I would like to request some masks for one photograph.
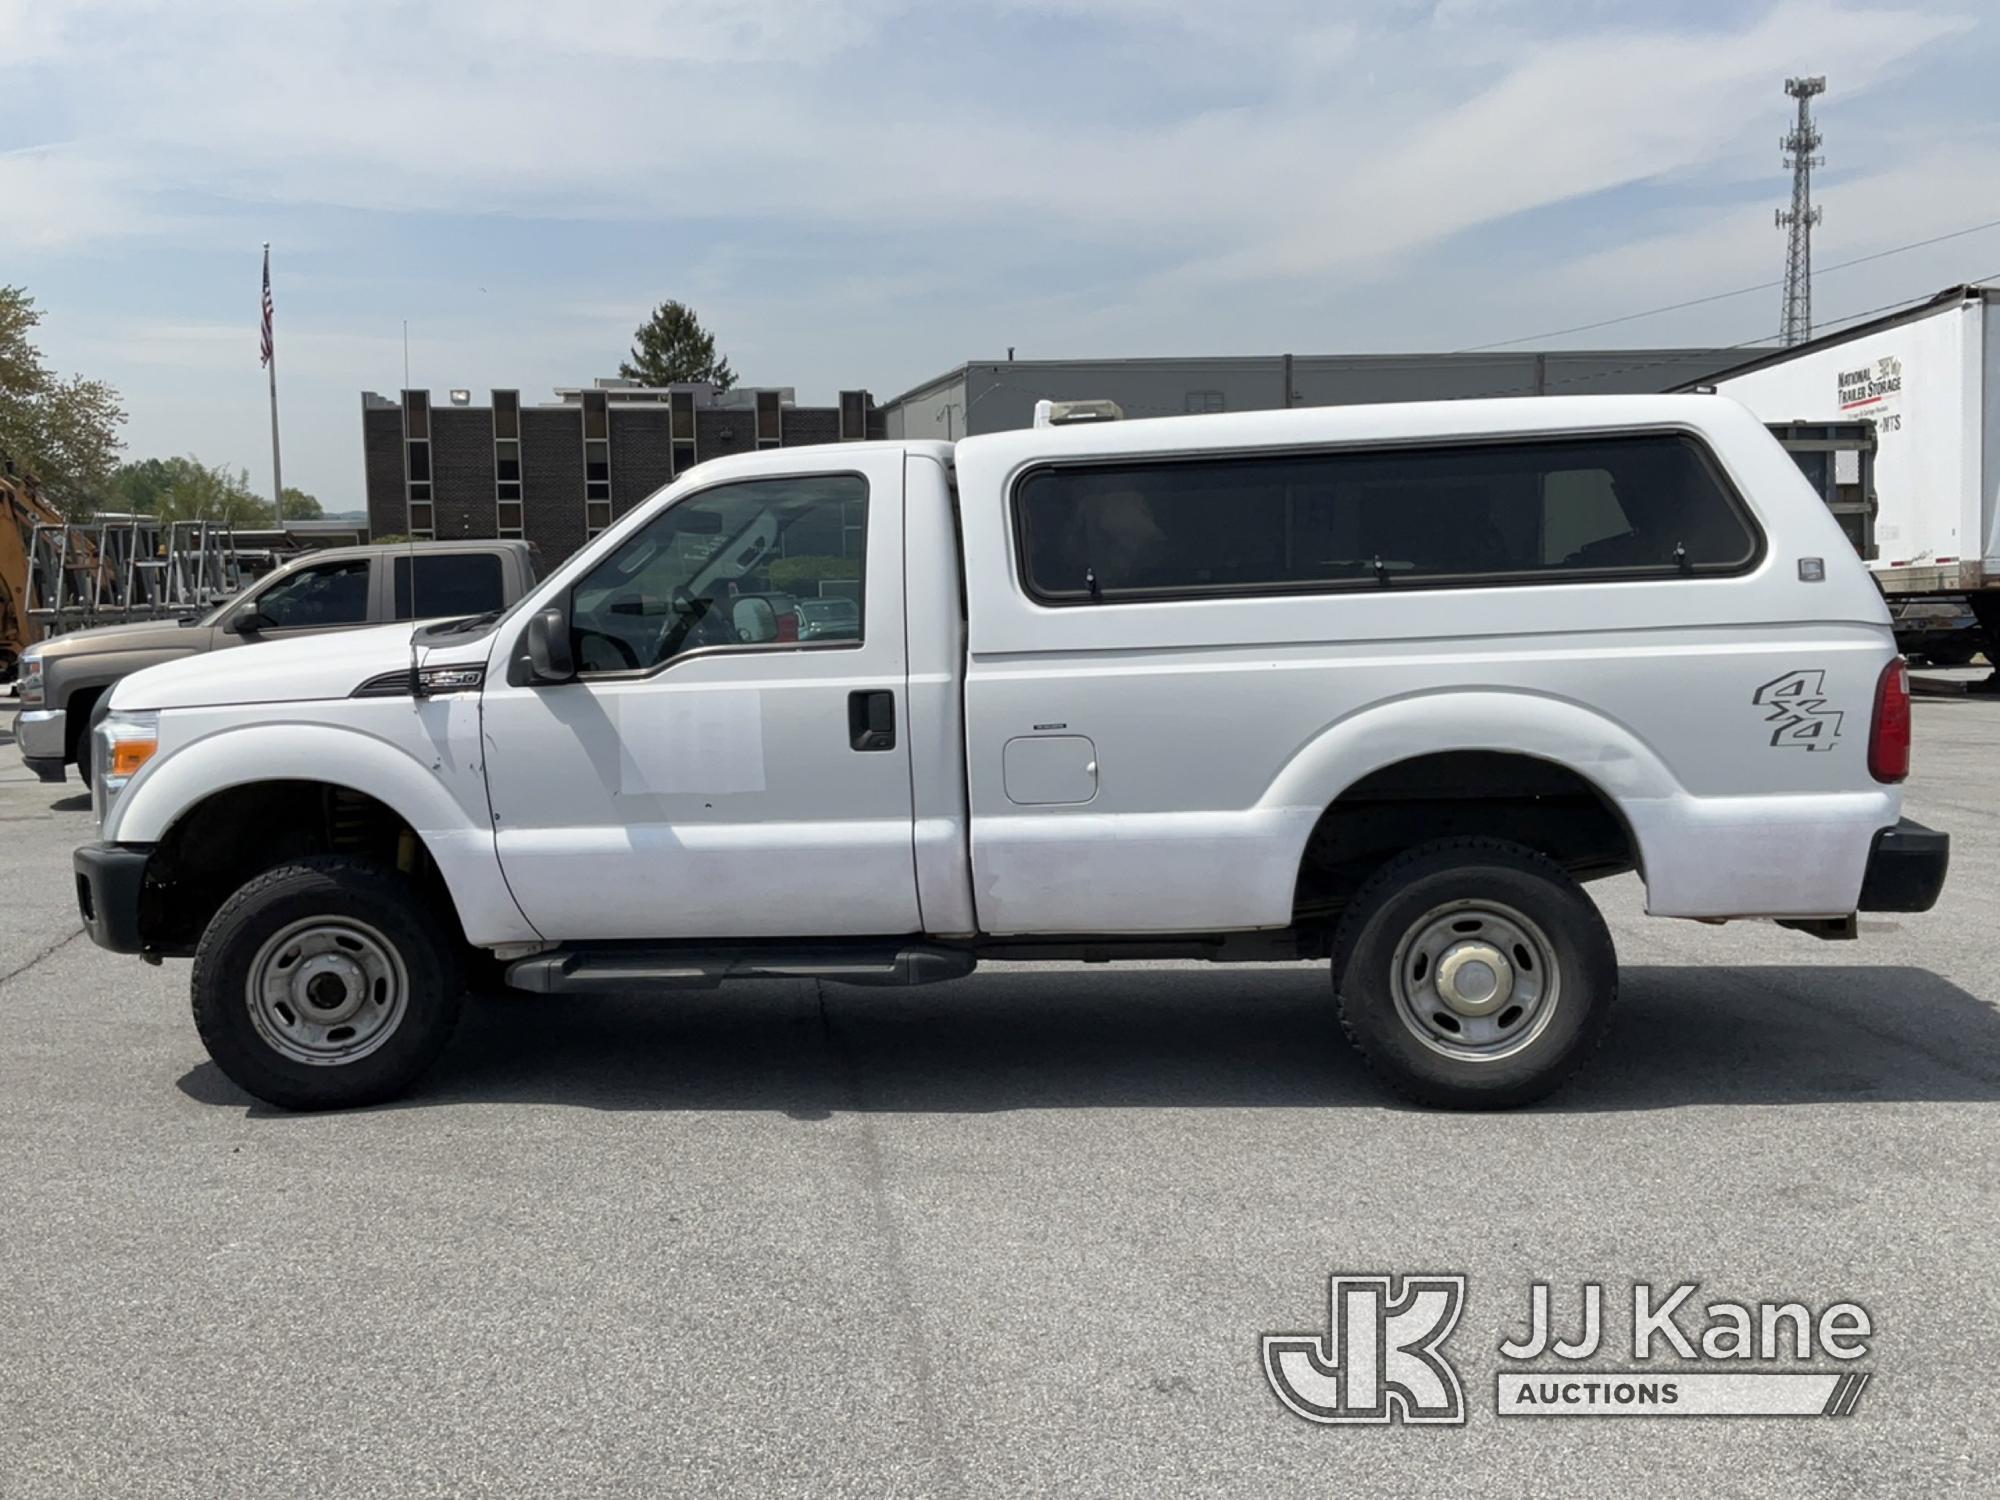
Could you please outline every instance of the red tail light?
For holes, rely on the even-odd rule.
[[[1879,781],[1892,783],[1904,780],[1909,772],[1912,732],[1911,704],[1906,664],[1899,656],[1885,667],[1878,680],[1868,754],[1869,771]]]
[[[797,642],[799,638],[799,618],[794,611],[776,615],[777,631],[777,641],[782,642]]]

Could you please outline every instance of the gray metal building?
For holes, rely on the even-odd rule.
[[[980,361],[963,364],[892,399],[881,407],[885,434],[892,438],[952,438],[1031,426],[1035,401],[1107,398],[1118,403],[1127,418],[1305,406],[1543,394],[1638,393],[1670,389],[1742,360],[1741,349],[1671,348],[1575,351],[1105,359]]]

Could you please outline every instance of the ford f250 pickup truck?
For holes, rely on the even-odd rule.
[[[310,633],[351,630],[426,613],[437,616],[462,615],[509,605],[533,583],[539,571],[533,546],[522,540],[472,540],[322,549],[294,559],[203,615],[122,623],[72,632],[37,643],[22,655],[17,739],[25,763],[45,782],[62,783],[66,764],[74,764],[87,787],[92,772],[87,736],[94,711],[108,689],[123,676],[153,665],[241,645],[274,643]]]
[[[408,1087],[447,1043],[470,966],[503,965],[506,984],[547,995],[656,991],[769,975],[900,986],[961,977],[983,958],[1326,960],[1330,1013],[1389,1084],[1432,1105],[1509,1106],[1540,1097],[1574,1073],[1604,1033],[1618,979],[1610,933],[1580,882],[1636,870],[1655,917],[1773,919],[1821,937],[1854,936],[1857,910],[1925,911],[1945,878],[1947,838],[1900,818],[1911,710],[1884,603],[1826,508],[1759,422],[1726,398],[1636,395],[1314,409],[1046,428],[965,439],[786,449],[707,462],[622,518],[503,615],[349,633],[153,668],[120,681],[98,734],[100,839],[74,856],[81,913],[98,944],[151,958],[191,955],[194,1021],[218,1066],[253,1095],[292,1109],[379,1102]],[[806,577],[834,580],[858,608],[782,633],[774,606]]]

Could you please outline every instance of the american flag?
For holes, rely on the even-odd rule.
[[[269,261],[268,243],[264,248],[262,290],[261,349],[260,365],[269,366],[274,358],[273,321],[274,307],[271,288]]]

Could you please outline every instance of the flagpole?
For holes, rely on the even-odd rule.
[[[269,354],[266,362],[269,375],[269,393],[273,458],[274,522],[282,528],[283,487],[282,482],[276,376],[275,340],[272,334],[269,345]],[[269,242],[264,242],[266,305],[269,308]]]

